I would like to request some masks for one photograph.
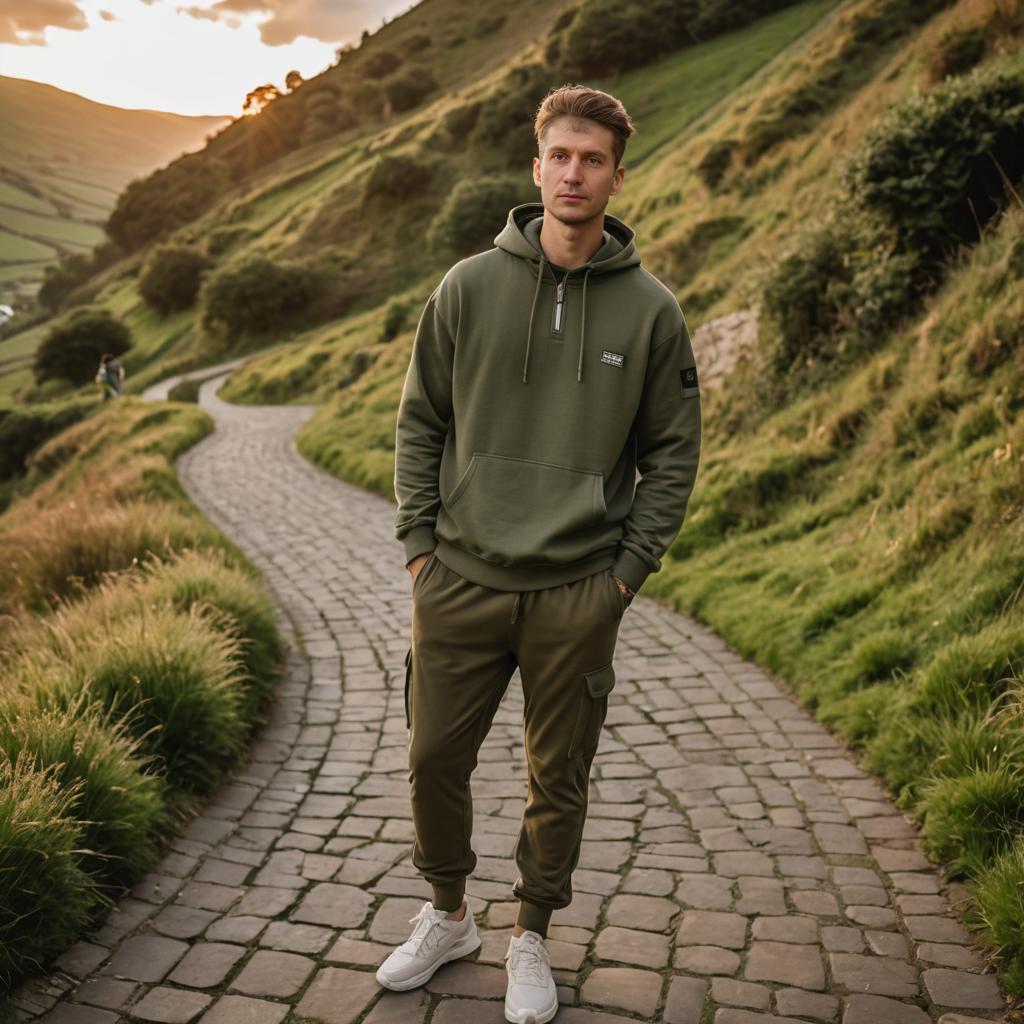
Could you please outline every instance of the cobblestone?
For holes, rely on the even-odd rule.
[[[480,863],[467,888],[484,943],[479,953],[440,970],[427,988],[404,994],[385,992],[375,983],[374,968],[408,932],[430,890],[412,866],[403,689],[412,602],[390,501],[327,476],[299,457],[292,438],[311,411],[301,407],[233,407],[218,400],[209,382],[200,394],[218,429],[179,460],[180,479],[195,503],[257,563],[279,609],[290,652],[274,705],[241,767],[100,926],[61,956],[53,977],[30,980],[11,996],[19,1020],[42,1016],[50,1024],[117,1024],[123,1017],[177,1024],[290,1024],[292,1018],[339,1024],[481,1024],[501,1020],[505,952],[515,912],[513,850],[525,791],[521,689],[513,677],[473,777],[475,847]],[[616,655],[616,683],[592,777],[590,808],[571,906],[554,914],[548,943],[563,1005],[554,1024],[618,1024],[639,1018],[673,1024],[955,1024],[1004,1020],[999,988],[950,906],[940,877],[924,855],[916,832],[875,783],[763,668],[745,661],[694,620],[639,595],[624,615]]]

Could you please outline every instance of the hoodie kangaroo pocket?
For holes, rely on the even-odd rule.
[[[466,471],[448,498],[445,509],[450,523],[445,539],[485,559],[508,565],[567,563],[582,557],[589,551],[594,529],[604,523],[607,514],[602,473],[520,458],[475,452]]]

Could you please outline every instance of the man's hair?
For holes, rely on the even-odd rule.
[[[627,140],[634,132],[633,122],[620,100],[605,92],[577,84],[565,84],[548,92],[537,109],[534,127],[539,153],[543,151],[547,129],[553,120],[562,116],[590,119],[608,128],[613,132],[613,150],[616,169],[621,161]]]

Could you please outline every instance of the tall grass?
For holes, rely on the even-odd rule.
[[[0,984],[7,984],[29,970],[39,969],[54,951],[73,942],[87,923],[95,896],[77,856],[82,831],[69,810],[77,797],[77,784],[64,788],[52,770],[34,769],[29,756],[23,755],[13,762],[0,750]]]
[[[150,868],[158,857],[158,837],[170,827],[164,802],[165,781],[151,770],[152,759],[142,754],[138,741],[131,736],[125,722],[97,704],[89,704],[85,690],[65,708],[42,708],[21,696],[8,696],[0,702],[0,751],[13,763],[23,756],[35,770],[52,770],[53,777],[70,796],[67,811],[81,822],[82,866],[98,884],[115,884],[126,881],[133,873]]]
[[[183,615],[166,607],[143,608],[103,629],[73,637],[54,628],[50,646],[27,654],[14,667],[14,678],[20,692],[43,708],[69,710],[82,693],[123,719],[143,750],[159,759],[162,771],[177,788],[189,792],[209,792],[241,751],[246,734],[240,644],[234,636],[216,634],[197,608]]]

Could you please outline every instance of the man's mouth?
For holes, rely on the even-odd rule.
[[[559,197],[572,200],[582,200],[586,198],[579,194],[570,193],[568,194],[563,194]]]

